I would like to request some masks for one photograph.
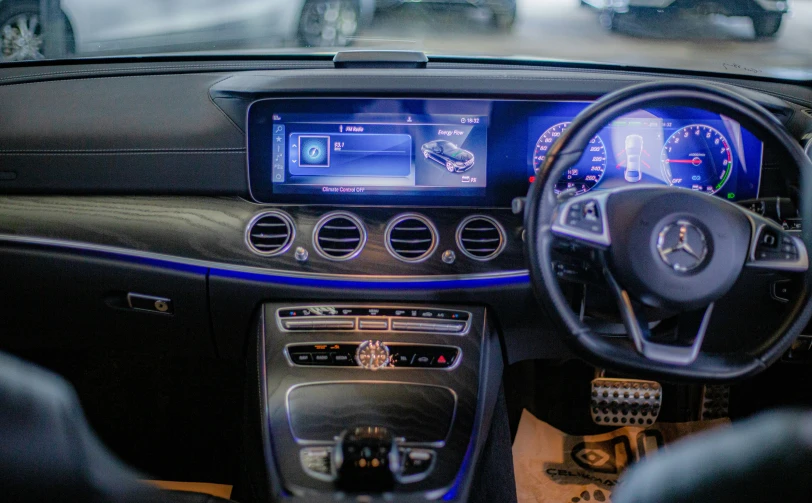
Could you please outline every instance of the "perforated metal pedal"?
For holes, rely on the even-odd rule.
[[[590,409],[593,422],[600,425],[609,426],[647,426],[655,423],[659,414],[662,402],[662,386],[657,382],[653,381],[609,378],[600,377],[592,380],[591,402]]]
[[[729,416],[730,390],[729,386],[718,385],[707,385],[703,387],[700,419],[705,420],[724,418]]]

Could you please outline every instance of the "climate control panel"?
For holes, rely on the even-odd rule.
[[[277,310],[276,315],[279,328],[287,332],[334,332],[338,331],[407,332],[432,333],[464,335],[469,331],[471,320],[471,312],[438,308],[343,306],[339,305],[315,305],[309,306],[283,307]]]

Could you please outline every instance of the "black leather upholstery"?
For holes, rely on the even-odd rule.
[[[139,475],[113,456],[101,443],[90,429],[73,388],[59,376],[10,356],[0,353],[0,492],[4,501],[24,502],[31,501],[66,502],[156,503],[189,502],[211,503],[227,501],[207,495],[158,490],[139,481]]]
[[[783,411],[765,414],[724,429],[699,434],[676,444],[631,468],[626,474],[612,496],[613,503],[672,503],[695,502],[718,503],[763,502],[798,503],[812,501],[812,423],[812,411]]]

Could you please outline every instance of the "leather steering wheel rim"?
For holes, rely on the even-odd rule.
[[[532,284],[538,299],[554,322],[563,330],[565,343],[581,357],[598,366],[669,380],[705,382],[729,382],[761,372],[785,353],[804,328],[812,315],[812,301],[809,290],[812,268],[807,268],[803,275],[803,285],[797,299],[790,307],[785,321],[756,348],[732,354],[700,354],[688,365],[671,364],[651,360],[625,345],[617,344],[594,332],[574,313],[561,288],[552,266],[553,221],[560,204],[554,189],[555,183],[566,169],[578,161],[592,138],[611,121],[628,113],[647,108],[680,107],[700,108],[732,118],[772,148],[781,150],[790,165],[781,165],[784,176],[798,168],[800,176],[799,204],[802,221],[812,222],[812,163],[803,150],[778,120],[757,103],[721,86],[685,81],[663,81],[632,86],[602,97],[578,115],[547,153],[546,158],[529,190],[525,212],[526,248]],[[812,226],[808,225],[802,229],[802,240],[808,250],[812,242]]]

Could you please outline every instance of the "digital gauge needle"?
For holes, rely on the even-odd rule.
[[[691,164],[695,166],[701,165],[702,161],[699,157],[688,160],[679,160],[669,159],[668,162],[670,163],[674,163]]]

